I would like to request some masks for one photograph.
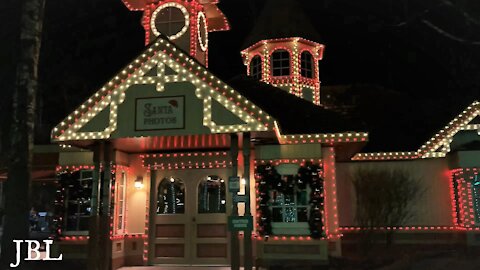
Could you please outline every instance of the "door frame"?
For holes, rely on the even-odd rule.
[[[230,213],[232,200],[231,196],[227,189],[228,185],[228,176],[231,168],[208,169],[165,170],[151,171],[151,190],[149,206],[151,210],[150,213],[154,215],[149,218],[149,222],[154,222],[149,227],[148,247],[149,257],[148,265],[229,265],[230,259],[230,237],[227,227],[227,217]],[[198,213],[198,188],[202,180],[209,175],[216,175],[222,178],[225,182],[226,188],[225,192],[226,198],[226,213],[204,214]],[[185,210],[184,214],[170,214],[156,215],[158,192],[158,188],[162,180],[171,176],[183,181],[185,189]],[[184,257],[174,257],[170,258],[166,257],[155,257],[155,244],[184,244]],[[213,244],[226,245],[227,249],[225,258],[210,257],[200,258],[197,257],[197,247],[202,244]],[[156,230],[158,224],[172,225],[179,224],[184,224],[184,238],[156,238]],[[225,237],[198,237],[198,226],[203,224],[207,225],[214,224],[223,224],[226,230]]]

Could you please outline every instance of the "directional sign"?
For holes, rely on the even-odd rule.
[[[230,216],[229,218],[228,216],[228,221],[229,231],[252,231],[253,229],[253,220],[252,216]]]
[[[230,178],[229,176],[229,182],[228,186],[229,188],[229,192],[233,193],[241,191],[240,190],[240,177],[231,176]]]

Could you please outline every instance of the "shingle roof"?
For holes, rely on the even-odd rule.
[[[246,39],[243,47],[245,48],[254,44],[262,40],[278,38],[299,37],[311,40],[316,42],[320,42],[320,36],[310,22],[308,16],[304,13],[303,8],[299,5],[298,0],[268,0],[258,18],[252,31]]]
[[[325,109],[312,103],[289,93],[283,90],[245,76],[238,76],[226,82],[232,87],[241,94],[256,105],[261,108],[276,120],[278,121],[282,134],[303,134],[326,133],[337,133],[351,131],[365,131],[365,128],[352,118],[345,117],[340,114],[330,110]]]

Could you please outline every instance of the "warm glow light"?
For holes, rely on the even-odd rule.
[[[190,16],[186,8],[183,6],[177,3],[173,2],[169,2],[159,6],[152,14],[150,21],[150,25],[151,29],[155,36],[159,36],[161,33],[157,30],[156,25],[156,20],[159,13],[163,10],[167,8],[176,8],[178,9],[183,13],[185,25],[183,27],[179,32],[168,37],[171,41],[177,39],[187,32],[188,28],[190,24]]]
[[[136,189],[142,189],[144,186],[143,181],[143,177],[137,177],[137,179],[135,181],[134,185]]]
[[[313,94],[313,98],[312,102],[317,105],[320,105],[320,91],[319,66],[319,62],[323,57],[324,45],[298,37],[264,40],[258,42],[241,52],[244,62],[247,67],[247,74],[250,74],[250,66],[251,62],[255,56],[260,56],[262,60],[262,73],[261,80],[276,87],[288,88],[288,92],[299,97],[303,97],[303,89],[311,90]],[[290,58],[290,75],[286,76],[273,76],[271,64],[271,54],[278,50],[285,50],[289,52]],[[309,78],[301,76],[301,54],[306,51],[310,52],[313,58],[313,78]]]
[[[132,85],[155,84],[157,91],[163,92],[165,83],[188,82],[195,86],[195,95],[204,102],[203,123],[213,133],[223,133],[257,131],[267,131],[273,128],[273,119],[267,114],[209,72],[204,66],[200,65],[189,56],[183,53],[173,44],[162,38],[158,38],[143,53],[89,99],[55,128],[52,133],[52,140],[57,141],[84,140],[106,139],[110,137],[113,132],[117,130],[118,108],[125,100],[125,93]],[[238,116],[245,124],[220,126],[212,120],[212,103],[213,99]],[[92,132],[79,132],[83,127],[102,111],[109,107],[110,111],[110,117],[109,126],[102,131]],[[147,76],[149,71],[156,66],[162,71],[167,66],[175,71],[177,75],[158,74],[157,76]]]

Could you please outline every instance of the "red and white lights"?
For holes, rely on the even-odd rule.
[[[319,61],[322,60],[325,46],[321,44],[298,37],[291,38],[273,39],[260,41],[241,52],[244,62],[247,67],[247,74],[250,75],[250,64],[253,58],[257,56],[261,56],[262,64],[261,81],[271,84],[276,87],[287,88],[290,94],[305,98],[303,89],[308,89],[312,91],[313,95],[313,103],[320,106],[320,90],[319,67]],[[271,65],[272,58],[272,54],[280,50],[284,50],[288,52],[290,57],[290,75],[286,76],[274,76]],[[312,78],[308,78],[301,75],[301,54],[308,51],[312,56],[313,60],[313,74]]]

